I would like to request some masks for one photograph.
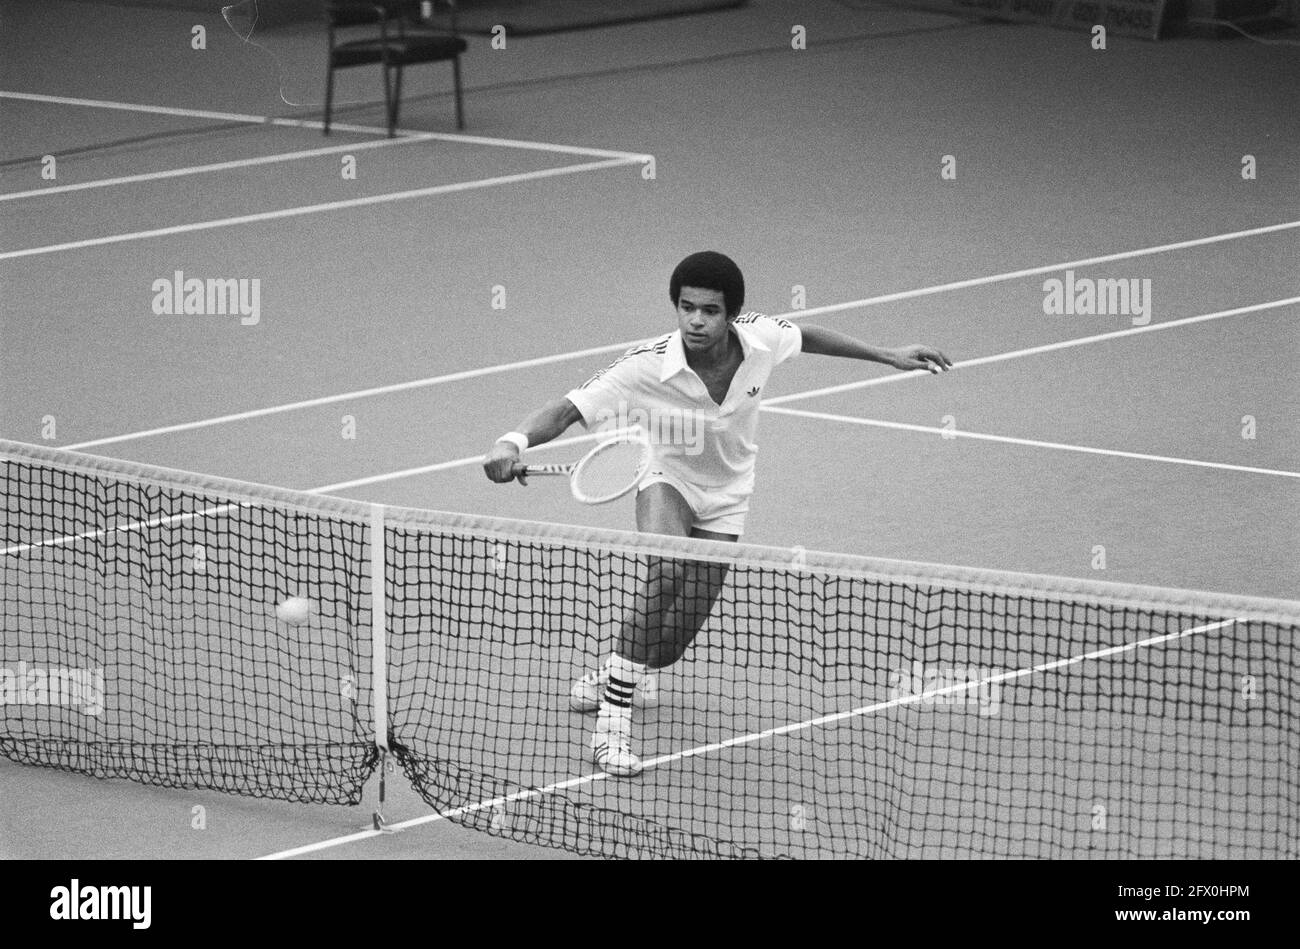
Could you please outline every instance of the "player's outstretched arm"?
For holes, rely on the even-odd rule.
[[[913,345],[896,348],[885,348],[872,346],[843,333],[820,326],[802,325],[800,329],[802,337],[801,352],[866,360],[882,363],[901,370],[917,370],[924,369],[934,373],[942,372],[952,367],[952,362],[938,350],[924,345]]]
[[[502,438],[495,443],[485,457],[483,463],[484,471],[489,479],[498,483],[508,482],[516,478],[515,467],[519,462],[524,447],[542,444],[556,438],[572,425],[582,420],[581,414],[570,400],[562,397],[549,402],[526,417],[510,436],[522,436],[526,441],[524,445],[518,444],[517,438]],[[519,476],[520,483],[526,483],[523,477]]]

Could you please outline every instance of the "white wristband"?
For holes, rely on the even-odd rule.
[[[513,431],[505,434],[498,438],[497,442],[504,441],[514,444],[521,454],[528,448],[529,442],[527,436],[519,432]]]

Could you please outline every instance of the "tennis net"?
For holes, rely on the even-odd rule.
[[[1300,843],[1300,754],[1295,653],[1300,604],[666,538],[378,506],[0,441],[0,611],[0,753],[18,762],[146,783],[302,801],[358,805],[386,750],[432,808],[461,824],[520,841],[612,857],[1295,857]],[[634,739],[647,768],[635,779],[606,778],[590,761],[586,743],[594,718],[569,709],[569,683],[608,653],[616,625],[629,616],[670,623],[674,608],[646,599],[653,576],[681,602],[694,576],[709,574],[721,588],[692,647],[658,678],[658,703],[635,711]],[[314,604],[307,623],[280,621],[275,605],[298,594]]]

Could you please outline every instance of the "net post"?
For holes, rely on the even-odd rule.
[[[386,822],[382,812],[385,799],[386,776],[389,766],[387,671],[387,649],[385,507],[381,504],[372,504],[370,511],[370,559],[369,568],[371,583],[372,708],[375,733],[374,740],[379,752],[379,767],[380,779],[377,805],[371,821],[375,830],[384,830]]]

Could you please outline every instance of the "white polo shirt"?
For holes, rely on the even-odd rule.
[[[743,357],[721,406],[713,401],[703,380],[688,366],[680,330],[630,350],[567,395],[591,431],[639,424],[648,432],[653,448],[652,470],[663,470],[689,484],[739,494],[751,493],[757,447],[755,439],[762,390],[775,366],[801,351],[801,333],[793,323],[754,312],[745,312],[730,324],[742,345]]]

